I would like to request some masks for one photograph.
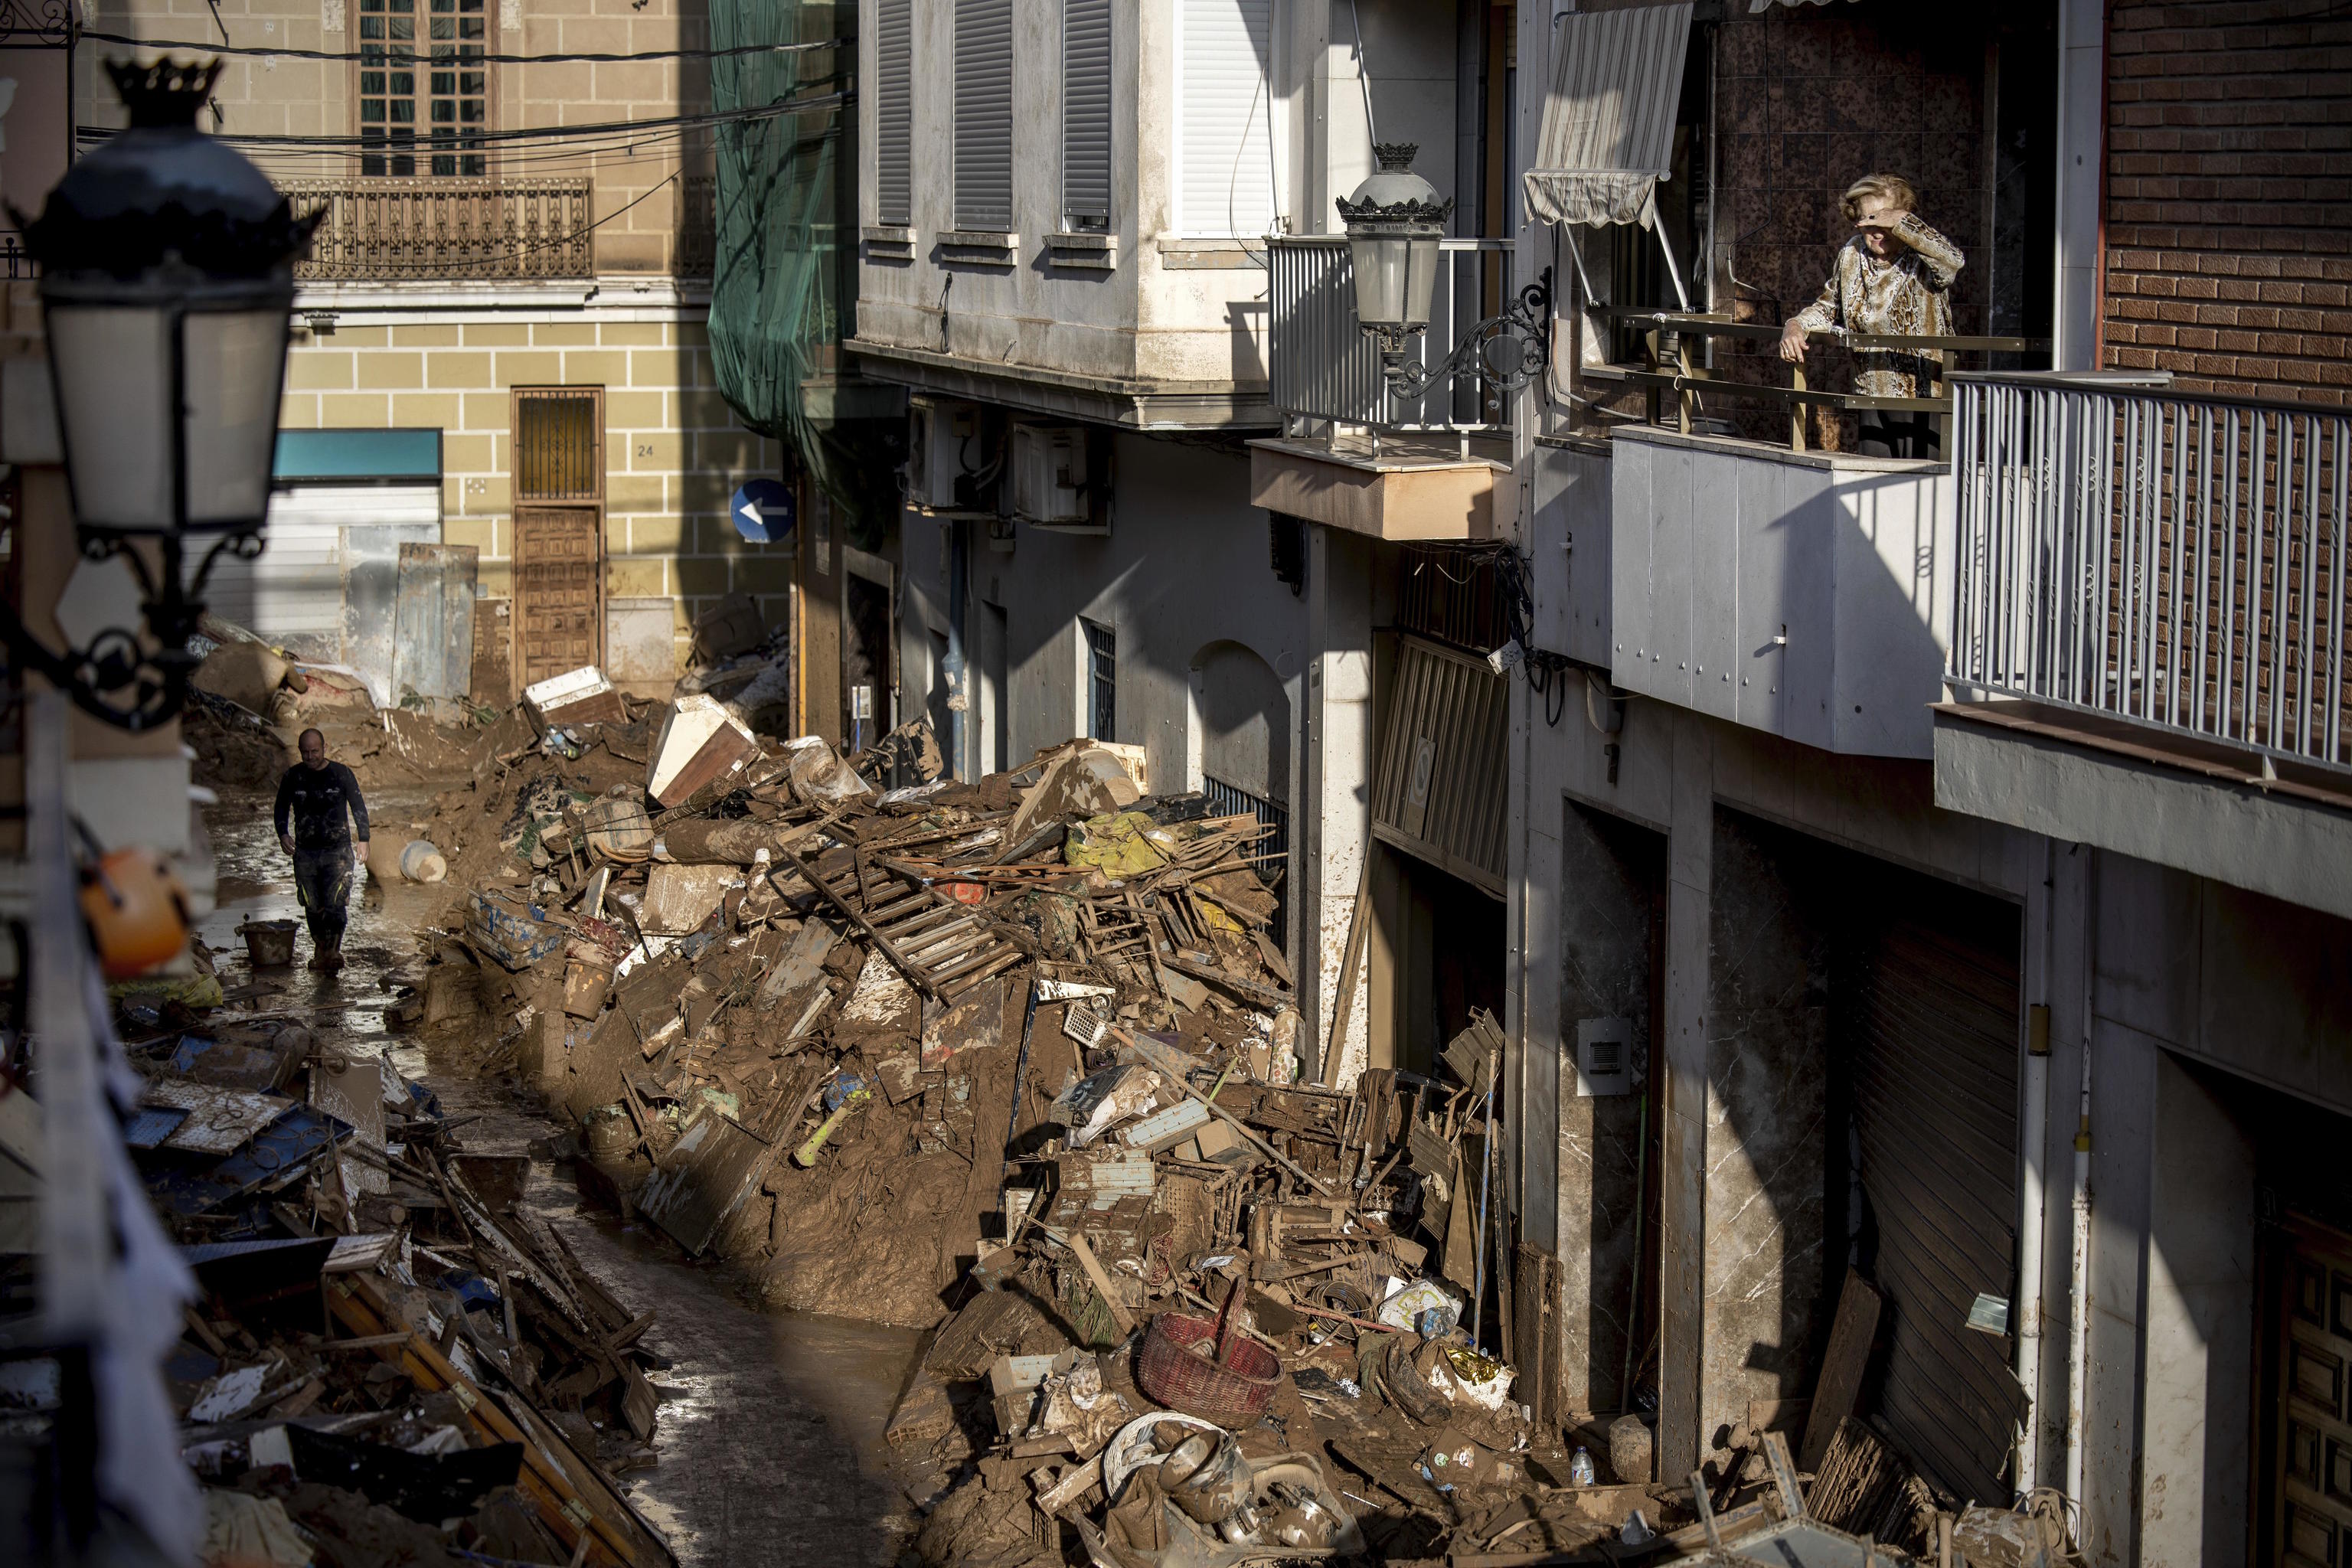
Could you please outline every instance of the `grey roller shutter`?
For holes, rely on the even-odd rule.
[[[877,221],[886,226],[911,226],[911,0],[878,0],[877,16],[877,78],[876,84]]]
[[[1509,680],[1495,674],[1481,658],[1409,636],[1401,638],[1396,676],[1372,789],[1374,837],[1499,897],[1506,891]]]
[[[2011,1296],[2017,1206],[2018,983],[2013,924],[1989,920],[1982,932],[1958,916],[1943,921],[1901,918],[1863,936],[1856,957],[1849,1045],[1861,1184],[1876,1239],[1865,1270],[1887,1298],[1889,1323],[1876,1414],[1927,1475],[1960,1498],[2006,1500],[2010,1489],[2000,1476],[2026,1403],[2011,1366],[2011,1341],[1965,1327],[1977,1295]]]
[[[1112,196],[1111,142],[1112,0],[1065,0],[1063,38],[1062,205],[1065,219],[1072,228],[1108,227]]]
[[[954,103],[953,199],[955,228],[999,233],[1013,230],[1013,0],[956,0],[954,17]]]
[[[1176,172],[1176,220],[1179,233],[1200,237],[1262,237],[1274,226],[1274,195],[1270,133],[1269,68],[1271,40],[1270,0],[1178,0],[1179,58]]]

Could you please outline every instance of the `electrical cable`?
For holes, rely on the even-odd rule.
[[[633,52],[562,52],[545,54],[484,53],[464,56],[412,54],[415,63],[446,60],[467,65],[526,65],[564,63],[635,63],[673,60],[709,60],[752,55],[806,52],[842,47],[855,42],[852,38],[834,37],[812,42],[742,46],[723,49],[682,48]],[[81,28],[74,35],[79,39],[162,51],[187,50],[200,54],[340,62],[383,63],[391,44],[366,50],[322,50],[229,45],[226,40],[216,45],[184,40],[152,39]],[[428,39],[413,41],[428,48],[455,48],[450,42]]]
[[[816,110],[837,109],[852,101],[850,93],[840,91],[739,110],[666,117],[653,120],[597,122],[583,125],[478,131],[449,134],[446,140],[422,139],[403,148],[361,134],[269,134],[222,135],[217,140],[240,147],[346,149],[398,156],[466,153],[479,146],[613,137],[674,127],[713,126],[777,118]],[[115,128],[84,124],[76,128],[78,142],[103,143],[121,132]]]

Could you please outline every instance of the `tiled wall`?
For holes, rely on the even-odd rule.
[[[283,418],[287,427],[436,427],[444,431],[444,530],[446,542],[478,548],[484,589],[494,597],[510,595],[512,387],[571,385],[604,388],[607,593],[612,597],[674,599],[680,659],[691,618],[730,590],[754,594],[772,625],[785,620],[792,563],[782,548],[744,545],[725,513],[730,495],[746,478],[779,473],[778,444],[741,429],[714,384],[707,331],[698,315],[666,320],[457,321],[352,326],[299,338],[289,360]]]
[[[1872,0],[1864,5],[1774,6],[1759,16],[1737,6],[1718,32],[1716,302],[1741,320],[1783,321],[1817,298],[1838,248],[1853,232],[1838,207],[1843,190],[1871,172],[1901,174],[1919,189],[1922,217],[1970,256],[1952,292],[1956,331],[1971,334],[1987,330],[1982,249],[1987,184],[1984,146],[1987,21],[1964,10]],[[1848,385],[1845,356],[1817,348],[1808,363],[1811,385],[1834,388]],[[1752,353],[1727,356],[1738,379],[1786,383],[1783,366]]]

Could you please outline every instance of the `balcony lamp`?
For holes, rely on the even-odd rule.
[[[144,730],[179,712],[194,662],[185,649],[212,567],[225,552],[250,560],[261,551],[293,303],[292,263],[312,229],[248,159],[195,127],[221,64],[164,60],[147,67],[110,60],[106,68],[129,111],[130,127],[75,165],[50,193],[37,221],[15,215],[37,265],[58,426],[76,525],[87,563],[126,558],[140,584],[148,644],[131,628],[108,628],[80,648],[58,656],[10,626],[10,654],[66,689],[79,707],[123,729]],[[182,546],[189,538],[213,541],[193,582],[183,586]],[[156,571],[137,541],[153,541]]]
[[[1455,205],[1412,170],[1416,143],[1380,143],[1373,150],[1379,168],[1337,205],[1349,239],[1356,311],[1361,331],[1379,342],[1383,373],[1392,397],[1417,401],[1434,384],[1467,374],[1504,391],[1521,386],[1549,362],[1549,268],[1518,293],[1503,315],[1482,321],[1433,369],[1406,360],[1407,340],[1423,334],[1431,321],[1445,226]]]

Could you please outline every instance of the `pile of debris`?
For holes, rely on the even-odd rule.
[[[186,985],[133,991],[118,1009],[118,1026],[146,1086],[126,1135],[150,1194],[204,1293],[165,1371],[183,1421],[181,1451],[206,1486],[206,1561],[358,1568],[474,1560],[667,1568],[668,1548],[614,1487],[613,1473],[650,1460],[657,1396],[645,1373],[659,1363],[638,1343],[652,1316],[630,1317],[579,1268],[562,1237],[517,1202],[524,1161],[466,1154],[432,1094],[402,1077],[386,1054],[354,1054],[324,1044],[258,984],[207,993],[226,1005],[192,1013]],[[0,1099],[0,1118],[32,1119],[0,1137],[13,1150],[37,1137],[37,1114],[21,1094]],[[283,933],[262,926],[247,939],[264,947]]]
[[[915,1549],[928,1563],[1223,1564],[1295,1555],[1498,1563],[1538,1553],[1669,1557],[1817,1530],[1779,1434],[1760,1434],[1715,1479],[1654,1484],[1647,1423],[1579,1427],[1514,1363],[1543,1359],[1544,1327],[1516,1321],[1496,1163],[1502,1031],[1479,1013],[1428,1075],[1374,1069],[1344,1091],[1319,1083],[1282,946],[1280,865],[1256,816],[1217,815],[1199,794],[1151,792],[1140,750],[1076,740],[971,784],[937,777],[936,750],[915,734],[846,760],[821,739],[769,740],[705,690],[640,706],[587,669],[541,685],[481,740],[470,784],[440,797],[430,831],[464,893],[406,979],[393,1021],[509,1072],[578,1130],[581,1179],[685,1250],[738,1263],[776,1304],[935,1330],[886,1429],[929,1517]]]

